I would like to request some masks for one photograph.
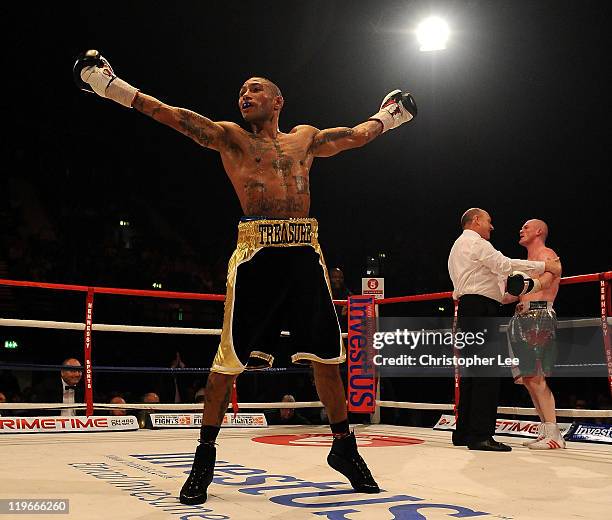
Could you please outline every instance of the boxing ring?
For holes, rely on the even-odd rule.
[[[218,329],[95,323],[95,294],[108,294],[131,297],[224,301],[221,295],[118,289],[0,280],[0,285],[85,293],[84,321],[78,322],[0,318],[2,326],[82,331],[85,391],[85,404],[67,405],[52,403],[0,403],[0,420],[11,420],[16,432],[0,434],[0,513],[5,514],[8,500],[22,500],[26,509],[18,512],[19,517],[39,517],[40,512],[28,511],[26,502],[35,499],[69,501],[67,516],[77,518],[209,518],[265,518],[394,519],[489,518],[512,519],[607,518],[612,510],[612,444],[568,442],[568,449],[534,452],[522,446],[523,437],[502,436],[514,451],[504,454],[474,451],[452,446],[450,430],[383,424],[355,425],[360,451],[383,490],[379,495],[356,494],[342,477],[326,465],[325,458],[332,440],[327,425],[311,425],[221,428],[216,469],[206,504],[188,507],[178,502],[178,492],[189,471],[199,432],[197,428],[130,429],[125,431],[26,433],[16,431],[32,424],[33,417],[4,416],[7,411],[67,408],[86,409],[82,421],[96,421],[97,414],[117,408],[154,412],[177,411],[186,415],[199,413],[202,404],[112,404],[92,402],[96,371],[114,370],[92,363],[92,335],[109,332],[160,334],[219,335]],[[612,389],[612,358],[609,333],[611,272],[565,278],[561,284],[599,283],[600,317],[569,325],[579,327],[602,327],[604,365],[608,368],[608,386]],[[452,414],[453,404],[386,400],[383,393],[376,402],[377,409],[424,410]],[[239,411],[288,408],[305,409],[322,407],[320,402],[249,402],[240,394]],[[604,417],[612,423],[612,410],[558,409],[559,419]],[[378,300],[379,305],[450,299],[450,292]],[[532,408],[499,407],[498,414],[535,415]],[[3,365],[14,370],[37,370],[29,364]],[[156,372],[189,370],[157,367]],[[43,365],[38,368],[56,369],[60,366]],[[264,377],[275,377],[274,370]]]

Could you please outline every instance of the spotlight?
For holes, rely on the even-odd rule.
[[[421,51],[427,51],[442,50],[446,48],[446,44],[449,36],[449,29],[447,23],[443,20],[437,17],[430,17],[421,22],[417,28],[416,34],[419,42]]]

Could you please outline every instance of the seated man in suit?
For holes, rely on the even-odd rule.
[[[61,364],[67,368],[62,368],[59,379],[55,376],[50,377],[34,387],[32,394],[32,401],[39,403],[56,403],[71,404],[83,402],[83,387],[79,384],[82,378],[81,362],[74,358],[68,358]],[[60,413],[57,411],[52,410],[40,412],[40,415],[55,415],[70,416],[77,415],[76,411],[72,409],[62,409]],[[79,367],[79,369],[71,368],[73,367]]]

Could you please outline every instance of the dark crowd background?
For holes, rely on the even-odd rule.
[[[314,162],[311,172],[312,215],[319,219],[327,265],[342,268],[347,288],[358,293],[369,256],[385,255],[381,268],[388,296],[450,290],[446,261],[463,210],[476,205],[490,211],[495,227],[491,242],[508,256],[524,257],[517,233],[525,219],[542,218],[550,225],[549,245],[561,255],[565,276],[611,270],[610,237],[609,26],[610,4],[602,1],[374,1],[322,0],[287,2],[129,2],[111,8],[90,3],[3,4],[0,8],[3,45],[2,122],[0,192],[0,278],[102,286],[214,293],[224,293],[226,263],[232,251],[240,208],[217,154],[135,112],[77,90],[70,70],[77,54],[91,47],[101,50],[121,78],[168,103],[189,108],[216,120],[238,120],[237,93],[244,80],[253,75],[269,76],[281,87],[286,101],[280,122],[282,132],[304,122],[321,128],[357,124],[376,112],[383,96],[395,87],[413,92],[419,107],[418,118],[363,148]],[[99,333],[94,336],[94,364],[124,366],[170,366],[179,351],[187,367],[208,367],[218,340],[200,337]],[[220,327],[221,304],[97,295],[94,320],[109,323]],[[82,359],[80,332],[1,328],[0,363],[59,363],[69,355]],[[81,322],[84,308],[83,294],[0,287],[1,316]],[[161,376],[98,374],[99,400],[119,392],[135,400],[155,388],[166,401],[174,397]],[[317,398],[307,373],[300,378],[282,377],[272,386],[268,376],[245,376],[240,384],[258,400],[277,400],[290,393],[300,400]],[[576,383],[558,382],[560,406],[609,407],[605,379],[582,379]],[[597,284],[562,287],[556,306],[559,317],[597,316],[599,305]],[[453,32],[446,51],[419,53],[413,32],[418,21],[432,13],[447,19]],[[452,400],[451,380],[389,383],[388,393],[398,400]],[[0,391],[23,401],[42,374],[4,371]],[[398,305],[383,311],[399,317],[451,313],[449,301]],[[182,400],[191,401],[206,377],[188,376]],[[509,386],[503,399],[526,404],[526,394]],[[1,349],[5,341],[18,341],[18,349]],[[393,421],[414,421],[414,415],[395,415]]]

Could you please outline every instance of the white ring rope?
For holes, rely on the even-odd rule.
[[[203,406],[201,403],[146,403],[122,404],[94,403],[94,407],[101,410],[124,409],[154,411],[201,411]],[[287,409],[310,408],[322,408],[323,404],[319,400],[309,402],[272,402],[250,403],[238,403],[239,409]],[[15,410],[25,410],[38,409],[42,410],[59,409],[85,409],[84,403],[74,404],[48,403],[0,403],[0,409]],[[452,411],[455,405],[451,404],[382,401],[376,400],[377,405],[381,407],[420,410],[429,410]],[[597,418],[612,417],[612,410],[576,409],[557,409],[556,414],[561,417]],[[535,408],[511,407],[498,407],[498,414],[504,414],[538,416]]]
[[[105,332],[121,332],[144,333],[175,334],[208,335],[221,335],[222,329],[179,327],[141,326],[132,325],[110,324],[100,324],[94,323],[91,330]],[[85,324],[77,322],[14,319],[0,318],[0,326],[21,327],[42,328],[66,330],[85,330]],[[592,327],[599,327],[601,324],[601,318],[584,318],[586,319],[566,320],[559,320],[557,323],[557,329]],[[288,336],[291,334],[287,331],[282,331],[280,336]],[[501,325],[499,331],[505,332],[507,325]],[[607,319],[609,325],[612,325],[612,316]],[[347,333],[342,333],[342,337],[347,337]]]
[[[164,334],[214,335],[220,336],[223,329],[176,327],[143,326],[112,324],[99,324],[95,323],[91,326],[93,331],[110,332],[153,333]],[[0,326],[21,327],[42,328],[66,330],[85,330],[85,324],[76,322],[51,321],[39,320],[12,319],[0,318]],[[286,331],[281,331],[281,336],[290,336],[290,332]],[[347,337],[347,333],[342,333],[342,337]]]
[[[423,403],[409,402],[383,401],[377,401],[377,405],[381,407],[421,410],[454,410],[454,404]],[[556,415],[563,417],[612,417],[612,410],[574,409],[556,409]],[[498,407],[497,411],[501,414],[523,415],[538,416],[537,412],[534,408],[512,407]]]
[[[157,410],[166,411],[188,411],[195,410],[201,412],[203,408],[203,403],[128,403],[124,404],[94,403],[94,408],[103,409],[127,409],[152,411]],[[310,402],[284,402],[238,403],[239,409],[249,409],[314,408],[322,408],[323,404],[319,401],[314,401]],[[85,409],[85,403],[66,404],[60,403],[0,403],[0,410],[5,409],[13,410],[28,409],[39,409],[43,410],[58,409]],[[227,407],[231,410],[231,404]]]

